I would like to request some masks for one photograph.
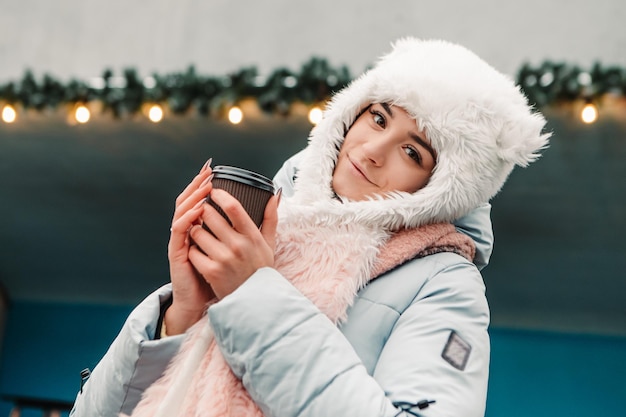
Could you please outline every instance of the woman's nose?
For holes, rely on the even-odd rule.
[[[370,138],[362,144],[363,155],[368,159],[375,165],[379,166],[385,163],[386,155],[389,151],[390,142],[388,137],[381,135],[376,137]]]

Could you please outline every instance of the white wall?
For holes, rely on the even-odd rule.
[[[200,73],[218,75],[256,64],[263,73],[280,66],[296,69],[314,54],[327,58],[333,66],[347,64],[353,75],[364,69],[375,57],[388,50],[389,43],[398,36],[410,35],[427,38],[439,37],[465,44],[502,71],[513,74],[526,59],[536,65],[546,59],[563,60],[588,67],[596,60],[609,64],[626,65],[626,3],[622,0],[534,0],[518,1],[476,0],[426,1],[420,0],[360,1],[320,0],[309,2],[293,0],[27,0],[0,0],[0,82],[20,78],[26,68],[31,68],[38,77],[46,72],[62,79],[98,76],[108,67],[119,73],[123,68],[134,67],[143,75],[181,71],[193,63]]]

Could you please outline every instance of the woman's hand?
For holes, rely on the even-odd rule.
[[[186,188],[176,199],[175,208],[168,247],[168,256],[173,293],[173,302],[165,314],[164,321],[168,336],[183,333],[201,318],[209,301],[215,297],[211,287],[196,271],[189,258],[189,249],[193,243],[189,236],[189,230],[195,225],[200,224],[200,217],[203,211],[204,202],[212,187],[211,181],[212,173],[209,160]]]
[[[203,205],[202,221],[212,231],[214,235],[207,231],[201,225],[194,225],[190,231],[190,235],[197,246],[191,246],[189,253],[189,258],[191,262],[214,291],[216,296],[221,299],[235,290],[260,268],[265,267],[273,267],[274,261],[275,237],[277,222],[277,208],[280,197],[280,191],[270,199],[266,207],[261,229],[259,230],[238,200],[224,190],[216,189],[211,191],[211,198],[224,212],[232,222],[232,228],[228,223],[210,204]]]

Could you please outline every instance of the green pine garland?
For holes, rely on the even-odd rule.
[[[536,67],[524,63],[517,75],[517,82],[528,97],[530,102],[540,108],[560,102],[567,102],[579,99],[588,100],[595,100],[605,94],[609,93],[621,96],[626,95],[626,69],[615,66],[604,66],[597,62],[588,70],[583,70],[579,66],[547,61]]]
[[[142,80],[134,69],[124,70],[122,87],[117,87],[111,70],[104,71],[101,86],[93,86],[84,81],[74,80],[64,84],[47,74],[38,82],[31,71],[27,71],[21,81],[0,85],[0,101],[39,111],[57,107],[64,104],[84,103],[97,100],[103,103],[103,112],[109,112],[115,117],[138,113],[144,103],[164,103],[175,114],[185,114],[193,107],[200,115],[208,115],[247,98],[255,98],[263,112],[286,114],[293,102],[314,103],[324,101],[334,92],[342,88],[350,82],[351,77],[346,67],[332,68],[325,59],[314,57],[304,64],[297,73],[285,68],[276,69],[266,78],[261,79],[255,67],[245,68],[225,76],[204,76],[197,73],[192,65],[186,72],[163,75],[154,74],[148,84]]]
[[[0,103],[6,103],[40,111],[55,108],[61,105],[99,101],[103,103],[103,111],[118,117],[138,113],[144,103],[165,103],[174,114],[185,114],[193,108],[201,115],[211,115],[246,98],[254,98],[263,111],[270,114],[287,114],[292,103],[298,101],[310,104],[327,100],[331,94],[347,85],[352,79],[346,67],[333,68],[325,59],[313,57],[296,72],[283,68],[276,69],[267,77],[262,79],[255,67],[248,67],[224,76],[206,76],[197,74],[193,66],[189,67],[186,72],[163,75],[154,74],[148,83],[144,82],[134,69],[125,69],[121,86],[114,82],[113,72],[107,69],[102,76],[102,85],[94,86],[82,80],[72,80],[65,84],[46,73],[40,81],[28,70],[19,82],[9,82],[0,86]],[[535,67],[525,63],[518,72],[516,80],[531,102],[539,108],[559,102],[580,99],[594,99],[606,93],[626,95],[626,70],[615,66],[605,67],[597,62],[588,72],[577,66],[547,61]]]

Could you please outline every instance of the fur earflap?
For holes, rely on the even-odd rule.
[[[499,72],[469,50],[459,45],[439,40],[423,40],[404,38],[395,42],[392,51],[380,58],[376,65],[334,96],[325,111],[323,119],[312,131],[295,186],[294,198],[305,207],[326,206],[321,210],[342,211],[347,222],[356,221],[382,225],[390,230],[452,220],[460,217],[496,195],[515,166],[526,166],[539,157],[539,152],[547,145],[550,134],[543,131],[546,122],[542,115],[534,111],[512,79]],[[366,201],[337,201],[331,188],[332,175],[345,132],[352,124],[363,108],[372,103],[387,103],[402,107],[414,118],[419,129],[423,129],[437,155],[436,165],[429,183],[413,194],[399,192]]]

